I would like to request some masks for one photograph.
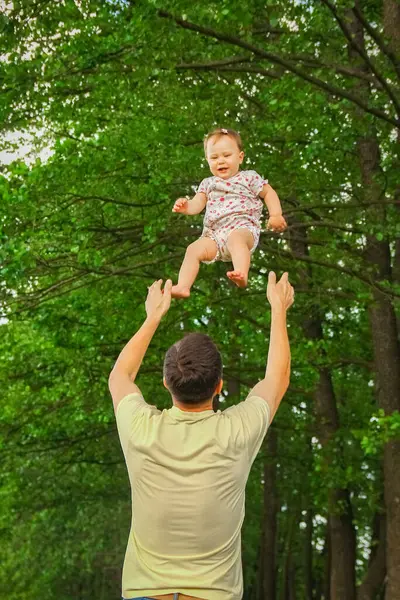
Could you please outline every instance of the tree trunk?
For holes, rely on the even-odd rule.
[[[293,552],[292,548],[293,540],[296,524],[299,519],[296,509],[287,520],[288,524],[287,538],[285,542],[282,573],[282,582],[280,594],[281,600],[292,600],[294,592],[294,575]]]
[[[318,573],[318,576],[314,578],[313,585],[313,600],[330,600],[330,558],[329,537],[329,533],[327,529],[325,539],[324,546],[321,553],[319,554],[319,558],[321,558],[324,565],[324,570],[322,574]]]
[[[356,543],[351,504],[348,490],[335,488],[328,492],[328,523],[330,554],[330,597],[334,600],[355,600],[355,571]],[[315,409],[318,421],[318,436],[322,446],[326,447],[339,428],[339,420],[335,395],[332,382],[331,375],[328,369],[321,367],[319,371],[319,380],[315,393]],[[306,333],[310,339],[320,340],[323,336],[321,322],[317,317],[305,324]],[[326,465],[329,469],[329,459]]]
[[[388,41],[389,48],[396,58],[397,62],[397,72],[400,79],[400,5],[398,0],[384,0],[383,7],[383,14],[384,34]],[[400,235],[395,242],[395,252],[393,268],[393,282],[400,284]],[[395,165],[400,172],[400,129],[397,133],[397,159]],[[393,197],[396,201],[400,200],[400,185],[398,185]],[[398,314],[397,319],[397,330],[400,335],[400,317]],[[397,204],[396,208],[400,221],[400,206]]]
[[[313,564],[312,535],[313,531],[312,512],[310,509],[307,509],[305,519],[306,523],[304,557],[305,555],[304,563],[305,579],[305,600],[313,600]]]
[[[298,596],[296,592],[296,570],[295,565],[293,559],[294,554],[292,552],[290,556],[287,584],[287,589],[288,593],[287,596],[287,600],[297,600]]]
[[[396,56],[397,57],[399,66],[400,66],[400,5],[398,0],[384,0],[383,7],[383,14],[384,32],[387,39],[389,47]],[[397,71],[400,75],[400,70]]]
[[[372,539],[373,549],[370,557],[368,569],[366,575],[357,592],[357,600],[375,600],[379,591],[383,588],[386,570],[386,520],[384,515],[376,514],[374,522],[374,529]]]
[[[395,311],[390,297],[373,287],[373,302],[368,311],[374,352],[377,398],[378,404],[388,416],[400,408],[400,352]],[[384,491],[387,521],[386,552],[387,580],[385,600],[395,600],[399,599],[400,578],[400,441],[389,441],[384,448]],[[358,139],[358,152],[365,201],[370,203],[368,218],[371,225],[378,225],[385,229],[386,216],[385,205],[378,202],[384,198],[385,190],[380,163],[379,145],[374,127],[365,124],[366,133]],[[379,240],[370,234],[367,238],[365,257],[367,265],[366,271],[370,274],[372,280],[392,282],[391,258],[389,240]],[[398,52],[398,39],[399,33],[393,25],[400,22],[400,13],[397,3],[392,0],[385,0],[384,13],[385,32],[392,46],[392,50]],[[353,13],[349,11],[349,27],[359,46],[365,50],[362,25]],[[365,82],[357,83],[358,92],[368,101],[370,94],[369,84]],[[350,56],[353,56],[355,63],[359,61],[353,50],[349,49]],[[356,116],[364,122],[364,116],[356,110]],[[365,64],[357,64],[358,68],[366,69]]]
[[[395,311],[391,299],[375,288],[373,294],[374,301],[369,310],[369,315],[373,344],[378,406],[388,415],[400,409],[400,352]],[[385,600],[398,600],[400,586],[400,443],[394,440],[387,443],[384,450],[384,492],[387,521],[386,553],[387,581]],[[359,149],[362,177],[366,199],[375,201],[383,195],[383,188],[378,187],[380,172],[378,143],[375,137],[360,139]],[[367,241],[366,258],[370,264],[376,280],[391,280],[391,263],[389,242],[376,240],[370,236]],[[376,208],[370,211],[371,221],[381,217],[384,210],[383,206],[378,214]]]
[[[383,17],[384,31],[390,49],[396,57],[398,66],[397,71],[400,78],[400,5],[398,0],[384,0],[383,7],[384,19]],[[398,238],[395,243],[396,244],[393,274],[393,280],[398,283],[400,283],[400,238]],[[397,132],[397,146],[398,150],[397,157],[397,168],[400,169],[400,131]],[[400,200],[400,184],[395,191],[395,200]],[[400,218],[400,206],[397,206],[397,208]],[[399,324],[398,325],[399,332],[400,331]]]
[[[352,510],[348,489],[337,488],[329,490],[328,499],[328,522],[330,553],[330,597],[334,600],[355,600],[355,575],[356,541]],[[319,421],[320,437],[321,444],[326,446],[335,432],[339,429],[339,423],[335,396],[330,373],[327,369],[321,367],[319,384],[316,391],[316,410]],[[318,339],[322,338],[322,328],[319,333]],[[321,327],[319,322],[316,326]]]

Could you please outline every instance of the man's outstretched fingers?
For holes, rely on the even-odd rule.
[[[161,286],[161,281],[163,280],[156,280],[152,285],[150,289],[154,290],[154,289],[158,288],[159,290]]]
[[[275,284],[276,282],[276,276],[275,272],[271,271],[270,270],[268,277],[268,284]]]
[[[288,272],[284,272],[281,278],[281,281],[285,283],[288,282]]]
[[[164,289],[160,291],[162,291],[163,299],[162,303],[163,307],[163,313],[165,314],[168,310],[170,306],[171,302],[172,281],[169,279],[165,282]]]

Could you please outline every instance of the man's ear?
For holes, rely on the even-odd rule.
[[[216,394],[220,394],[223,388],[223,379],[221,378],[216,388],[215,393]]]
[[[163,383],[164,387],[168,390],[168,388],[165,377],[163,379]]]

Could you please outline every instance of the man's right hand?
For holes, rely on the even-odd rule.
[[[172,213],[173,212],[184,214],[187,214],[188,204],[188,199],[186,198],[181,198],[177,199],[172,209]]]
[[[169,308],[171,303],[171,295],[172,281],[167,279],[163,290],[161,289],[162,281],[161,279],[154,282],[148,289],[147,299],[145,303],[146,313],[148,318],[155,318],[160,320],[165,315]]]
[[[284,273],[278,283],[276,281],[276,275],[272,270],[268,277],[267,297],[273,311],[274,310],[287,311],[294,301],[294,290],[288,279],[288,272]]]

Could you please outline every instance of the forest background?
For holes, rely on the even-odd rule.
[[[189,301],[175,301],[152,343],[138,380],[147,400],[161,408],[170,406],[170,397],[161,385],[163,353],[187,331],[210,333],[224,356],[225,391],[218,401],[221,409],[244,399],[249,388],[263,375],[268,344],[269,312],[265,294],[268,271],[289,272],[297,297],[289,316],[292,357],[292,383],[249,477],[242,547],[246,600],[399,600],[400,586],[400,318],[400,190],[399,147],[400,8],[397,0],[225,0],[197,2],[185,0],[18,0],[1,2],[0,107],[1,115],[0,324],[0,599],[117,600],[130,520],[129,486],[106,381],[118,353],[143,320],[147,286],[156,279],[176,278],[187,245],[201,233],[202,216],[186,217],[170,212],[175,198],[192,193],[208,172],[202,149],[203,136],[215,125],[240,130],[246,150],[245,168],[257,169],[278,192],[289,226],[285,234],[263,233],[253,261],[249,288],[240,291],[225,278],[226,264],[203,266]],[[29,140],[25,154],[10,160],[23,146],[21,139]]]

